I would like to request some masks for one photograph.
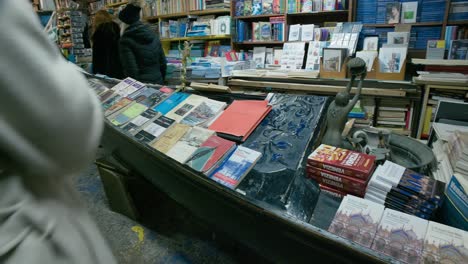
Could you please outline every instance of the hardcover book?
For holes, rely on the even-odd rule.
[[[395,2],[391,3],[387,3],[386,8],[386,23],[389,24],[396,24],[400,23],[400,11],[401,7],[400,2]]]
[[[151,109],[146,109],[143,113],[138,116],[130,121],[127,125],[125,125],[122,129],[132,135],[134,135],[138,132],[139,132],[142,127],[148,122],[152,122],[155,119],[161,115],[157,112]]]
[[[261,15],[262,13],[262,0],[252,0],[252,11],[251,15]]]
[[[165,114],[165,116],[175,120],[177,122],[181,121],[184,117],[190,113],[194,108],[200,105],[203,101],[207,99],[206,97],[201,96],[193,94],[192,94],[188,97],[182,102],[172,109],[172,110]]]
[[[387,208],[385,210],[377,230],[375,238],[372,244],[372,249],[393,257],[406,263],[419,263],[421,259],[424,238],[428,225],[428,221],[408,214],[403,213]]]
[[[273,0],[273,13],[275,14],[279,14],[284,12],[284,10],[283,1],[286,1],[284,0]]]
[[[139,140],[145,144],[147,144],[153,141],[157,138],[165,131],[176,122],[172,119],[168,118],[164,116],[160,116],[154,120],[143,127],[139,132],[135,134],[135,138]]]
[[[181,120],[180,123],[186,124],[192,126],[207,127],[210,121],[214,119],[217,115],[221,113],[227,104],[224,102],[217,101],[209,99],[206,99],[198,106]]]
[[[269,22],[259,22],[260,32],[260,41],[268,41],[272,39],[272,32],[271,23]]]
[[[404,2],[400,5],[402,5],[402,11],[401,22],[404,23],[416,23],[417,14],[418,6],[418,2],[416,1],[412,2]]]
[[[374,169],[375,156],[365,154],[322,144],[313,152],[308,156],[308,165],[314,167],[321,168],[330,171],[354,177],[367,181]]]
[[[238,146],[235,151],[231,154],[219,168],[214,171],[210,178],[219,183],[231,189],[235,189],[245,176],[252,168],[261,156],[261,153],[242,146]]]
[[[313,167],[307,166],[306,171],[307,175],[318,182],[328,186],[338,187],[339,190],[351,192],[358,195],[362,197],[364,195],[367,185],[367,181],[356,178],[351,177],[344,175],[321,169]]]
[[[262,0],[262,14],[273,14],[273,0]]]
[[[243,16],[244,14],[244,0],[237,0],[235,3],[235,16]]]
[[[253,15],[252,14],[252,7],[253,3],[251,2],[254,0],[244,0],[244,14],[242,15],[247,16]]]
[[[190,96],[190,94],[179,92],[175,93],[174,93],[165,100],[153,108],[154,110],[159,112],[163,114],[164,115],[171,111],[174,108]]]
[[[205,141],[193,154],[186,162],[187,165],[198,171],[202,172],[206,174],[211,174],[213,169],[215,169],[219,163],[223,161],[225,157],[231,153],[235,149],[236,145],[234,142],[224,139],[215,135],[213,135]]]
[[[186,133],[190,131],[191,127],[187,125],[183,124],[179,124],[177,123],[166,129],[166,131],[160,137],[156,139],[156,141],[150,144],[152,147],[159,151],[163,153],[167,153]]]
[[[468,232],[445,225],[430,221],[428,225],[426,234],[424,239],[424,243],[421,263],[468,263]]]
[[[215,133],[214,131],[198,127],[194,127],[182,137],[166,154],[170,157],[176,160],[181,163],[185,163],[196,150],[211,136]]]
[[[132,104],[125,108],[121,111],[111,117],[107,117],[113,125],[120,126],[124,125],[144,112],[147,108],[146,106],[139,103],[133,102]]]
[[[244,142],[257,126],[270,111],[271,107],[267,101],[257,100],[234,100],[232,104],[209,126],[209,129],[216,131],[220,136],[237,141]]]
[[[370,247],[377,231],[377,227],[384,211],[384,206],[378,204],[373,202],[356,197],[348,194],[342,201],[330,226],[328,231],[337,235],[355,242],[366,247]]]

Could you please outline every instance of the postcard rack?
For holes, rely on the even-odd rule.
[[[406,61],[407,60],[403,61],[402,67],[400,72],[390,73],[386,73],[380,72],[380,65],[377,58],[377,61],[374,62],[375,67],[375,79],[382,80],[386,80],[401,81],[405,80],[406,62]],[[368,76],[368,78],[371,78],[369,75]]]

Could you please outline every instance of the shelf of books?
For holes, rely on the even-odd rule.
[[[111,0],[105,0],[106,7],[111,8],[120,7],[120,6],[128,4],[128,1],[123,1],[115,0],[117,1]]]
[[[367,139],[363,145],[357,141],[346,149],[320,143],[331,99],[327,96],[290,93],[260,92],[255,94],[222,92],[214,93],[192,92],[189,86],[186,91],[178,91],[166,86],[150,87],[131,78],[119,82],[88,75],[88,82],[101,101],[106,123],[102,145],[118,154],[119,159],[179,202],[205,221],[217,223],[216,227],[242,243],[249,243],[255,237],[255,251],[269,253],[264,256],[274,261],[300,263],[310,261],[310,254],[334,263],[346,262],[431,263],[450,258],[450,263],[467,263],[467,240],[466,221],[456,221],[452,217],[463,218],[466,213],[466,178],[453,176],[448,182],[430,178],[427,173],[433,158],[420,157],[417,149],[424,149],[426,154],[432,154],[425,145],[407,137],[381,132],[372,136],[372,130],[367,130]],[[395,104],[394,98],[377,102],[385,112],[375,113],[378,123],[380,117],[392,118],[394,123],[408,113],[406,104]],[[461,138],[451,140],[449,147],[458,144],[460,149],[449,153],[454,159],[454,169],[459,171],[465,167],[463,160],[467,154],[468,135],[457,135]],[[370,107],[364,97],[352,112],[357,118],[362,110]],[[349,134],[362,136],[362,127],[357,127]],[[274,241],[279,244],[271,246]]]
[[[174,42],[183,41],[202,40],[216,40],[229,39],[232,37],[229,35],[214,35],[210,36],[200,36],[188,37],[170,38],[166,38],[168,39],[162,38],[161,41],[164,42]]]

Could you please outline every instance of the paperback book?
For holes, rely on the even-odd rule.
[[[159,112],[164,115],[171,111],[174,108],[190,96],[190,94],[179,92],[178,92],[171,95],[165,100],[153,108],[154,110]]]
[[[198,126],[206,128],[212,120],[220,114],[227,105],[226,103],[209,99],[206,99],[198,106],[181,120],[180,123],[185,124],[192,126]]]
[[[189,126],[184,124],[180,124],[176,123],[168,128],[162,135],[153,142],[150,145],[157,150],[163,153],[166,153],[192,128]]]
[[[434,222],[429,222],[425,236],[421,263],[468,263],[468,232],[445,225]]]
[[[164,87],[158,90],[149,87],[145,87],[140,90],[136,91],[136,92],[129,95],[128,97],[133,100],[147,106],[148,107],[154,107],[161,102],[168,98],[173,91],[170,88]]]
[[[357,178],[367,181],[374,170],[375,156],[365,154],[322,144],[313,152],[308,156],[308,165],[314,167],[323,169]]]
[[[135,134],[135,138],[144,143],[144,144],[148,144],[158,138],[165,131],[175,123],[176,122],[172,119],[168,118],[164,116],[159,116],[154,120],[146,125],[139,131]]]
[[[133,119],[126,125],[122,128],[125,131],[132,135],[134,135],[140,131],[142,127],[146,125],[146,123],[151,122],[155,119],[159,117],[160,115],[159,113],[151,109],[146,109],[143,113]]]
[[[337,188],[338,190],[351,193],[361,197],[363,197],[367,186],[367,181],[356,178],[351,177],[337,173],[309,166],[306,166],[306,174],[311,178],[322,184],[330,187]]]
[[[207,139],[193,154],[186,162],[186,164],[196,170],[204,173],[208,175],[212,173],[213,169],[215,169],[226,157],[228,155],[235,149],[236,145],[234,142],[224,139],[215,135],[213,135]]]
[[[414,216],[386,208],[381,220],[373,243],[372,244],[372,249],[393,257],[398,260],[407,263],[419,263],[421,259],[424,238],[428,224],[428,221],[415,216]]]
[[[355,242],[366,247],[370,247],[377,231],[378,226],[384,210],[384,206],[375,203],[367,200],[350,195],[346,195],[343,200],[328,230],[328,231],[337,235]]]
[[[231,154],[219,168],[214,171],[210,178],[219,183],[231,189],[235,189],[246,175],[260,158],[262,154],[261,153],[242,146],[238,146],[235,151]]]
[[[108,118],[113,125],[120,126],[124,125],[144,112],[147,108],[146,106],[139,103],[134,102],[116,114],[109,117]]]
[[[122,98],[120,95],[116,95],[116,96],[110,99],[103,104],[106,110],[105,110],[104,114],[107,118],[108,117],[113,114],[129,105],[133,102],[131,99],[124,97],[126,98]]]
[[[401,21],[403,23],[416,23],[417,14],[418,6],[418,2],[416,1],[412,2],[404,2],[401,4],[402,6],[401,10],[402,14]]]
[[[193,109],[201,104],[207,98],[199,95],[191,94],[182,102],[172,109],[172,110],[165,114],[165,116],[175,120],[177,122],[179,122],[193,110]]]
[[[211,136],[215,133],[214,131],[198,127],[194,127],[182,137],[166,154],[170,157],[176,160],[181,163],[185,163],[194,152]]]

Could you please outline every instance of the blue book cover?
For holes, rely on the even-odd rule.
[[[464,177],[460,175],[453,175],[447,187],[445,194],[446,199],[445,199],[442,212],[446,223],[452,226],[466,230],[468,230],[468,198],[466,190],[457,177]]]
[[[179,92],[173,94],[168,98],[164,101],[152,109],[156,111],[157,111],[163,114],[164,115],[166,114],[187,98],[189,97],[189,94]]]
[[[348,118],[355,118],[364,119],[366,117],[366,113],[364,112],[351,112],[348,114]]]
[[[219,183],[229,188],[234,189],[241,182],[244,177],[250,170],[261,156],[262,154],[259,152],[245,147],[239,146],[224,162],[222,165],[211,174],[210,178]]]

